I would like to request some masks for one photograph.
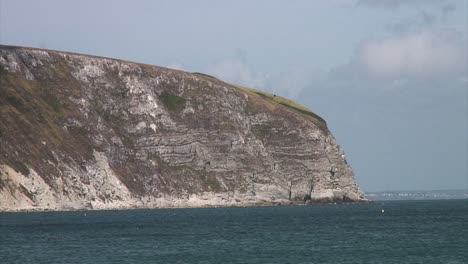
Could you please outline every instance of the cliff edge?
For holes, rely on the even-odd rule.
[[[322,202],[357,202],[365,200],[355,181],[352,169],[346,161],[344,153],[328,130],[324,120],[307,109],[284,98],[226,83],[210,76],[119,60],[64,52],[0,45],[0,211],[27,210],[57,210],[224,206]]]

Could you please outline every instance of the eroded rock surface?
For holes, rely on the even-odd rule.
[[[19,47],[0,46],[0,210],[43,210],[226,206],[285,203],[292,201],[332,202],[364,200],[343,152],[320,117],[291,105],[279,103],[259,92],[234,86],[208,76],[130,62],[84,55]]]

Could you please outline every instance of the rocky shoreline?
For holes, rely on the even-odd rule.
[[[57,209],[47,208],[32,208],[24,209],[4,210],[0,210],[0,213],[33,212],[60,212],[83,211],[103,211],[126,210],[147,210],[170,209],[190,209],[213,208],[236,208],[259,207],[276,207],[299,206],[307,206],[330,205],[353,204],[368,204],[374,202],[370,200],[361,200],[359,201],[351,201],[343,202],[345,201],[331,202],[314,202],[308,201],[304,202],[294,201],[274,202],[254,203],[240,204],[208,205],[189,206],[187,205],[167,206],[157,207],[133,206],[114,207],[98,208],[89,207],[75,208],[61,208]]]

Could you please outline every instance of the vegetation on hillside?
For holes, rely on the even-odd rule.
[[[185,108],[186,99],[180,96],[169,94],[165,92],[163,92],[159,98],[167,109],[173,111],[179,111]]]
[[[232,85],[235,87],[249,94],[252,94],[260,97],[268,101],[288,108],[302,114],[311,119],[311,121],[323,130],[328,131],[326,122],[323,118],[318,115],[314,113],[304,106],[298,103],[284,97],[272,94],[262,91],[251,88],[241,86],[237,85]],[[219,80],[213,76],[202,73],[195,72],[194,74],[207,78],[214,80]]]

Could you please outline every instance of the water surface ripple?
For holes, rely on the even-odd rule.
[[[175,209],[112,211],[10,213],[0,213],[0,263],[91,263],[253,263],[334,263],[370,263],[374,264],[435,263],[468,263],[468,200],[448,200],[444,201],[391,201],[362,204],[271,207],[192,209]]]

